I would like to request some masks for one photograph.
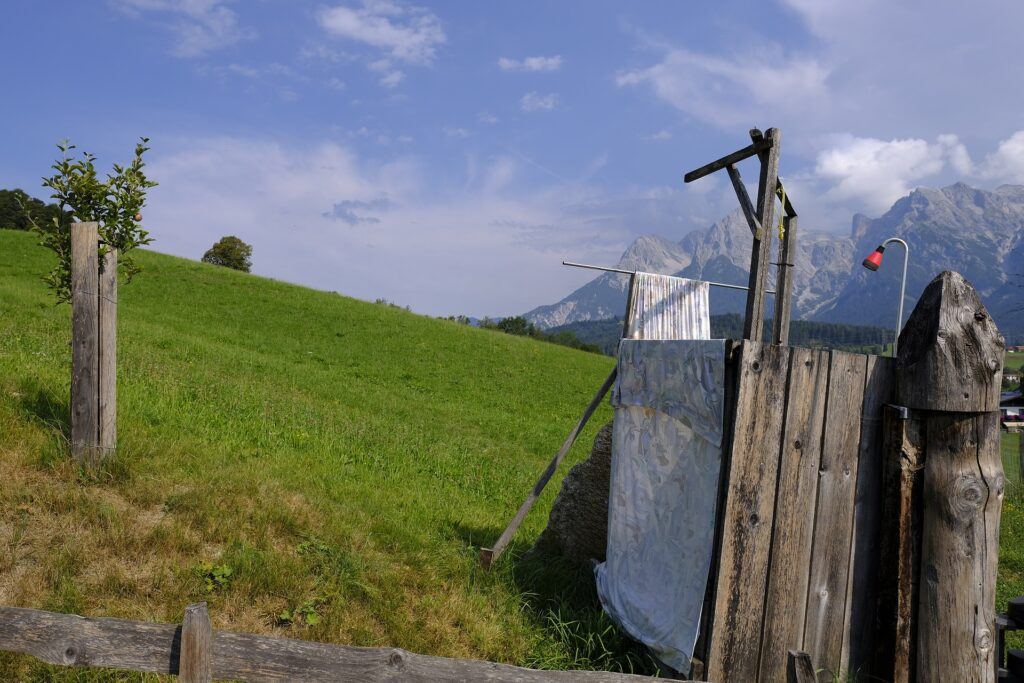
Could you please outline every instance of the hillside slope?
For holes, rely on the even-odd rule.
[[[0,480],[0,604],[174,622],[188,603],[208,599],[215,627],[362,645],[393,645],[420,652],[556,667],[630,665],[630,647],[613,634],[586,639],[608,628],[591,594],[573,589],[569,569],[536,562],[504,563],[490,575],[476,568],[476,547],[494,540],[613,364],[610,358],[422,316],[148,251],[137,256],[144,273],[121,291],[119,322],[119,457],[99,478],[83,478],[68,461],[69,307],[54,305],[39,276],[49,268],[49,256],[28,233],[0,230]],[[513,557],[538,535],[559,482],[556,478],[518,536]],[[25,679],[46,668],[22,658],[0,655],[0,680]],[[603,405],[569,458],[578,461],[611,411]]]

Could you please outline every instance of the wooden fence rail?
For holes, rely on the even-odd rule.
[[[179,675],[185,683],[207,683],[214,679],[249,681],[356,681],[490,681],[516,683],[567,682],[602,683],[651,680],[644,676],[594,671],[542,671],[489,662],[422,655],[395,648],[367,648],[212,630],[205,602],[187,607],[183,625],[85,617],[22,608],[0,607],[0,650],[27,654],[54,665],[124,669],[139,672]]]

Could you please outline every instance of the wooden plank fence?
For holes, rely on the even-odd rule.
[[[542,671],[489,662],[420,655],[396,648],[365,648],[213,630],[205,603],[188,606],[182,625],[87,617],[0,606],[0,650],[29,654],[48,663],[65,666],[100,667],[179,676],[186,683],[207,683],[215,678],[239,681],[350,681],[357,683],[376,681],[487,681],[517,683],[538,683],[580,681],[587,683],[607,683],[651,680],[645,676],[595,671]]]
[[[860,473],[859,461],[877,460],[882,406],[891,400],[894,360],[835,351],[792,348],[744,340],[731,361],[736,367],[736,407],[724,500],[720,562],[706,655],[707,680],[785,681],[787,676],[787,650],[806,651],[819,669],[851,670],[851,655],[866,656],[851,640],[850,633],[869,630],[866,610],[854,610],[853,585],[874,584],[869,552],[877,552],[881,473],[874,462]]]

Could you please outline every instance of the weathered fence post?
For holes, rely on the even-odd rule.
[[[897,402],[908,409],[909,430],[919,435],[923,456],[921,541],[917,615],[916,672],[918,680],[995,681],[995,592],[1000,514],[1004,480],[1000,454],[998,409],[1004,341],[972,286],[958,273],[945,271],[929,283],[900,336],[897,364]]]
[[[71,224],[72,271],[71,276],[72,310],[72,362],[71,407],[72,455],[84,467],[94,467],[115,449],[116,442],[116,329],[117,307],[117,253],[113,250],[106,252],[100,273],[98,223],[87,222]]]
[[[117,251],[111,248],[104,256],[102,271],[99,276],[98,308],[99,312],[98,379],[98,441],[101,459],[109,456],[116,448],[116,362],[117,310],[118,295],[117,290]]]
[[[182,626],[178,675],[181,683],[208,683],[212,682],[213,664],[213,646],[212,627],[206,603],[191,604],[186,608]]]
[[[72,271],[71,276],[72,314],[72,350],[71,415],[72,455],[83,466],[93,466],[99,461],[99,404],[98,399],[99,367],[98,363],[99,331],[99,313],[98,300],[99,280],[98,257],[98,224],[93,222],[71,224]]]

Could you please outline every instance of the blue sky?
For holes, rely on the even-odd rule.
[[[0,187],[21,187],[37,195],[59,139],[67,137],[108,163],[126,158],[137,135],[152,137],[151,173],[158,182],[145,215],[159,250],[196,258],[221,235],[235,234],[255,245],[254,272],[368,299],[384,297],[428,314],[507,315],[556,300],[591,276],[558,265],[563,258],[612,263],[634,237],[651,232],[675,239],[711,223],[736,205],[727,180],[713,177],[684,187],[681,173],[745,144],[748,128],[778,126],[783,132],[782,173],[806,229],[846,232],[854,211],[876,216],[911,188],[963,180],[984,187],[1024,182],[1024,64],[1020,52],[1024,4],[1017,2],[915,2],[782,0],[772,2],[453,2],[229,0],[8,1],[0,36],[4,93]]]

